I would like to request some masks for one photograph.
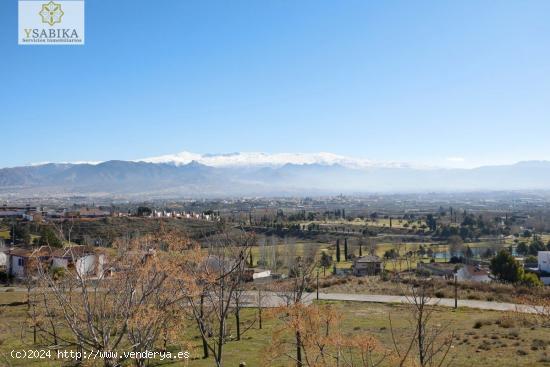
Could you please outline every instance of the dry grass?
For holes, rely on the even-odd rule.
[[[499,312],[460,309],[456,311],[440,307],[434,315],[434,322],[440,325],[448,325],[455,333],[455,341],[452,349],[453,367],[469,367],[473,365],[494,366],[550,366],[550,329],[539,327],[528,318],[521,318],[516,315]],[[343,316],[342,328],[349,334],[366,333],[375,337],[388,348],[392,346],[388,317],[391,313],[393,327],[400,343],[404,342],[411,329],[408,320],[408,310],[406,305],[391,305],[345,302],[331,302]],[[0,302],[3,306],[4,312],[0,318],[0,351],[7,355],[11,349],[32,348],[45,348],[45,346],[33,346],[24,325],[26,305],[20,303],[25,299],[24,293],[0,293]],[[230,340],[226,345],[225,365],[229,367],[238,365],[243,360],[248,366],[261,367],[264,350],[271,340],[271,331],[276,320],[265,320],[263,331],[255,328],[248,331],[240,342]],[[200,341],[192,325],[188,332],[184,337],[192,342],[195,347],[192,351],[193,359],[188,362],[168,362],[151,365],[176,366],[209,367],[213,365],[213,361],[200,359]],[[12,366],[52,367],[61,365],[62,361],[17,361],[9,360]],[[256,316],[255,310],[244,310],[244,316],[248,321]],[[234,330],[233,320],[230,320],[230,329]],[[4,366],[4,361],[0,358],[0,365]]]

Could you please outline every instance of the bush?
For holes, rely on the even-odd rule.
[[[541,349],[542,350],[546,349],[548,342],[540,339],[533,339],[531,345],[531,350],[537,350]]]
[[[445,297],[445,293],[442,291],[436,291],[435,293],[435,297],[438,298],[443,298]]]
[[[391,278],[390,273],[386,271],[382,271],[380,274],[380,279],[383,281],[389,281]]]
[[[496,324],[503,328],[511,328],[515,326],[515,320],[509,317],[505,317],[496,321]]]
[[[542,287],[543,285],[542,281],[538,278],[536,274],[532,273],[524,273],[522,277],[520,283],[525,286],[530,287]]]
[[[479,329],[483,326],[486,325],[490,325],[491,323],[489,321],[485,320],[478,320],[474,323],[473,328],[475,329]]]
[[[51,271],[52,278],[55,280],[58,280],[64,277],[66,272],[66,269],[62,267],[56,267],[58,268],[53,268]]]

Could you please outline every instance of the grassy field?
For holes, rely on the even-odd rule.
[[[8,228],[3,227],[1,228],[0,229],[0,238],[5,240],[10,239],[10,232]]]
[[[439,325],[448,325],[449,332],[454,330],[455,338],[452,349],[453,367],[469,367],[473,365],[494,366],[550,366],[550,357],[547,353],[550,349],[550,329],[537,326],[527,319],[519,318],[506,313],[464,309],[454,310],[440,308],[435,314],[434,322]],[[333,304],[344,317],[341,327],[347,334],[362,333],[373,336],[388,349],[392,347],[388,316],[390,313],[398,343],[404,343],[410,330],[407,306],[341,302]],[[30,333],[22,333],[25,329],[24,325],[26,306],[18,303],[26,299],[23,293],[0,293],[0,302],[3,312],[0,318],[0,353],[7,357],[11,350],[46,348],[46,346],[32,346]],[[232,367],[244,361],[250,366],[262,366],[265,349],[271,342],[271,330],[277,321],[269,319],[264,322],[264,327],[261,331],[254,327],[246,332],[241,341],[231,341],[226,344],[225,365]],[[192,324],[184,337],[192,344],[191,353],[193,358],[186,362],[159,362],[155,365],[174,366],[210,367],[214,365],[213,361],[200,359],[200,341]],[[46,367],[62,365],[60,361],[52,360],[3,360],[0,355],[0,365]],[[244,310],[245,322],[253,320],[256,316],[256,310]],[[233,319],[229,329],[234,331]],[[285,366],[282,362],[274,367]]]
[[[273,253],[278,253],[278,258],[283,264],[280,270],[285,270],[284,266],[285,260],[291,251],[296,256],[308,256],[312,253],[319,255],[324,251],[331,255],[335,263],[336,261],[336,252],[334,243],[326,243],[297,241],[286,244],[279,242],[273,245],[256,246],[251,249],[255,266],[261,258],[262,250],[266,255],[268,262]],[[376,255],[383,258],[385,252],[391,249],[398,249],[402,255],[410,251],[416,252],[422,245],[426,250],[430,248],[435,252],[441,253],[448,251],[448,246],[444,244],[405,242],[397,244],[388,242],[385,242],[376,244]],[[418,261],[429,262],[430,258],[426,256],[422,258],[414,257],[408,260],[403,259],[394,261],[388,260],[383,262],[385,269],[389,271],[405,271],[409,269],[415,270]],[[342,240],[341,245],[342,261],[336,264],[337,268],[347,269],[352,267],[352,261],[343,261],[344,245]],[[359,252],[358,246],[354,242],[350,241],[349,251],[357,256]],[[469,245],[471,248],[484,247],[488,247],[487,243],[479,242],[481,243],[470,243],[464,244],[464,248]],[[436,258],[435,262],[446,262],[445,258]],[[363,254],[367,253],[366,245],[363,249]]]
[[[319,221],[304,221],[300,222],[301,225],[318,224],[322,227],[332,226],[333,227],[348,227],[352,228],[359,227],[371,227],[390,228],[390,218],[366,219],[361,219],[357,218],[351,221],[342,219],[335,220]],[[404,220],[392,219],[391,224],[391,228],[404,229],[411,229],[414,225],[418,230],[421,226],[426,225],[425,221],[410,221]]]

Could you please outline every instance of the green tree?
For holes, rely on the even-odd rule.
[[[40,239],[38,243],[41,246],[47,246],[60,248],[64,247],[62,242],[51,227],[47,226],[43,226],[41,231],[40,234]]]
[[[344,240],[344,253],[345,259],[347,262],[349,254],[348,253],[348,240],[346,237]]]
[[[426,223],[430,230],[431,231],[435,231],[437,228],[437,221],[433,214],[428,214],[426,219]]]
[[[528,244],[527,246],[526,242],[522,241],[517,245],[516,250],[517,254],[524,255],[525,255],[528,253],[529,249]]]
[[[11,239],[12,239],[14,243],[18,243],[22,242],[26,244],[30,244],[31,242],[31,237],[30,232],[28,227],[20,224],[11,227],[10,233]]]
[[[384,258],[389,259],[395,259],[399,256],[398,255],[395,249],[391,249],[384,252]]]
[[[152,214],[152,210],[148,207],[140,206],[137,210],[137,214],[139,217],[148,216]]]
[[[337,262],[339,262],[341,261],[340,246],[340,241],[338,238],[336,241],[336,258]]]
[[[546,249],[543,242],[540,239],[536,238],[538,239],[534,239],[529,246],[529,254],[535,256],[537,256],[539,251],[545,251]]]
[[[482,255],[482,257],[488,259],[494,256],[494,250],[491,248],[486,248]]]
[[[519,281],[523,278],[523,269],[510,253],[502,249],[491,261],[490,268],[493,274],[500,280],[506,282],[515,283]]]
[[[332,264],[333,261],[332,256],[327,253],[328,252],[323,251],[321,255],[320,262],[320,264],[323,268],[323,275],[327,274],[326,273],[326,268],[329,268]]]

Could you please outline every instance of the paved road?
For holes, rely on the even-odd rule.
[[[319,300],[346,301],[380,303],[386,303],[409,304],[411,300],[406,296],[381,295],[338,293],[319,293]],[[486,310],[531,313],[541,312],[543,311],[535,306],[509,303],[472,300],[458,300],[458,307]],[[280,295],[272,292],[264,292],[262,298],[262,307],[276,307],[284,305],[285,301]],[[446,307],[454,307],[454,299],[446,298],[431,298],[430,304]],[[251,307],[257,307],[257,292],[249,292],[243,301],[244,304]],[[311,303],[316,297],[316,293],[306,293],[304,299],[306,303]],[[26,288],[19,288],[13,287],[13,292],[26,292]],[[8,288],[1,287],[0,292],[5,292]]]
[[[319,300],[347,301],[381,303],[388,303],[409,304],[411,301],[410,297],[404,296],[380,295],[352,294],[332,293],[319,293]],[[472,300],[458,300],[458,307],[472,308],[475,309],[526,313],[534,313],[541,310],[533,306],[499,302],[495,302]],[[267,307],[276,307],[284,304],[284,300],[279,295],[272,293],[264,294],[262,304]],[[429,303],[435,305],[446,307],[454,307],[454,299],[446,298],[432,298]],[[257,303],[257,294],[250,293],[248,303],[252,306]],[[316,293],[308,293],[304,298],[308,304],[316,298]]]

